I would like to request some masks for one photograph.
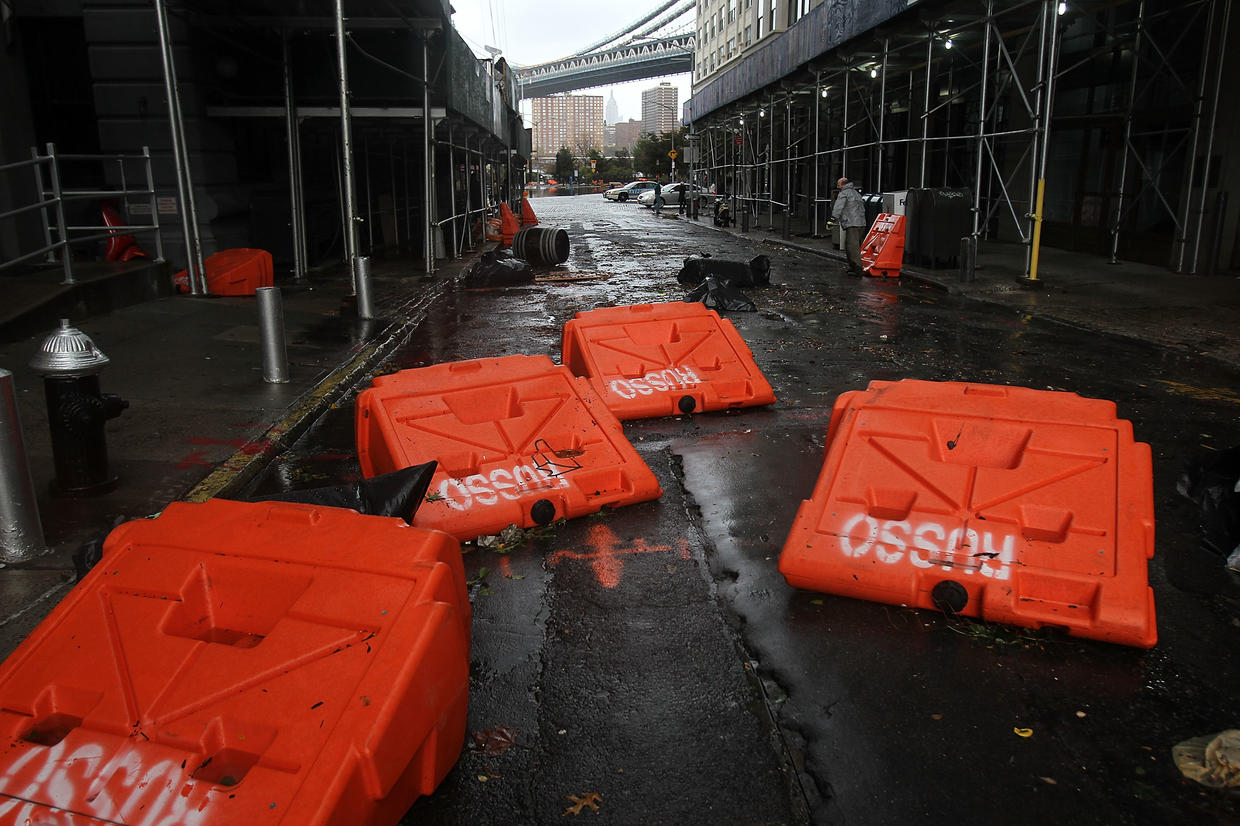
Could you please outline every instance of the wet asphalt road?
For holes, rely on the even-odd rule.
[[[490,824],[563,822],[700,824],[852,823],[1240,823],[1236,801],[1183,780],[1169,758],[1174,743],[1235,725],[1237,600],[1177,588],[1217,586],[1196,555],[1196,514],[1174,491],[1180,462],[1192,449],[1238,444],[1236,375],[1217,366],[909,285],[847,278],[841,265],[811,255],[752,244],[708,227],[591,195],[533,201],[542,223],[569,229],[573,252],[564,269],[603,276],[600,280],[448,294],[379,373],[457,359],[521,353],[559,355],[561,325],[580,309],[681,298],[675,276],[683,256],[705,252],[732,258],[771,255],[773,287],[751,291],[760,311],[731,316],[780,400],[768,408],[625,423],[626,433],[664,487],[662,499],[572,521],[505,553],[466,547],[474,615],[469,740],[460,761],[436,794],[417,803],[405,823]],[[1157,554],[1149,569],[1158,607],[1160,644],[1150,651],[953,620],[941,615],[789,589],[775,567],[799,501],[808,497],[821,466],[827,421],[834,398],[874,380],[902,378],[1014,384],[1113,400],[1154,454]],[[351,404],[335,407],[256,483],[253,493],[357,478]]]

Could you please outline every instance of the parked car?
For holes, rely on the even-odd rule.
[[[686,196],[685,192],[690,189],[690,185],[686,183],[677,183],[662,186],[662,193],[665,206],[678,206],[682,197],[692,198],[694,193],[701,195],[701,188],[693,185],[692,193]],[[638,203],[648,207],[653,207],[654,197],[653,189],[642,193],[638,197]]]
[[[634,181],[620,187],[609,189],[604,192],[604,197],[609,200],[624,202],[631,199],[635,199],[643,192],[647,190],[653,190],[656,182],[650,181]]]

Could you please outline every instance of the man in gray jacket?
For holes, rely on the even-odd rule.
[[[862,235],[866,228],[865,209],[862,197],[852,182],[845,176],[837,181],[838,194],[832,209],[832,216],[844,230],[844,244],[848,260],[849,274],[860,277],[864,272],[860,254]]]

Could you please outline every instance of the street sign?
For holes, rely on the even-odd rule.
[[[668,152],[668,157],[674,160],[677,158],[678,154],[676,150],[674,148]]]
[[[597,161],[594,159],[590,159],[590,164],[592,169],[596,169]]]
[[[734,145],[739,146],[743,145],[743,136],[734,136]]]

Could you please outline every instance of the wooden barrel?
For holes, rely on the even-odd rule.
[[[536,265],[559,265],[568,259],[570,246],[568,234],[564,229],[541,226],[534,226],[521,229],[515,233],[512,244],[513,255]]]

